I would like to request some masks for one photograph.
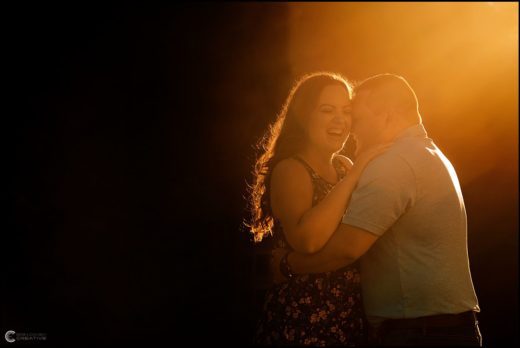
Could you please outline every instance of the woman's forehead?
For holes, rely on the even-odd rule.
[[[319,102],[340,103],[349,104],[350,102],[349,96],[348,92],[345,87],[338,85],[330,85],[324,87],[320,94]]]

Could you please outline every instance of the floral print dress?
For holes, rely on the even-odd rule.
[[[356,346],[366,343],[367,335],[367,327],[362,305],[359,268],[356,263],[331,272],[300,275],[296,275],[287,282],[273,286],[267,291],[261,318],[258,324],[255,336],[255,343],[262,345],[300,345],[323,346]],[[294,157],[304,165],[311,175],[314,193],[313,200],[313,206],[322,200],[328,193],[334,185],[324,180],[302,158]],[[278,220],[275,225],[274,235],[276,247],[289,248]],[[339,176],[343,177],[345,173],[342,167],[336,166]]]

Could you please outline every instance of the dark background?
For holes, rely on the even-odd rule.
[[[402,73],[416,89],[427,129],[453,163],[459,174],[468,212],[470,258],[476,291],[481,305],[481,328],[487,347],[518,340],[518,194],[517,146],[518,140],[518,68],[509,57],[503,58],[517,69],[505,70],[484,82],[503,97],[471,99],[446,120],[437,118],[436,90],[445,90],[451,79],[429,81],[431,71],[410,68],[410,61],[390,59],[391,53],[367,50],[381,41],[406,55],[406,40],[396,39],[383,29],[389,23],[379,20],[374,5],[351,4],[344,16],[373,15],[365,21],[380,28],[380,36],[363,39],[360,30],[347,31],[349,57],[341,67],[330,61],[308,66],[311,58],[298,55],[297,28],[314,22],[294,16],[294,4],[227,3],[221,4],[198,3],[155,7],[132,6],[110,7],[41,5],[10,11],[9,43],[14,47],[6,52],[12,62],[8,67],[15,79],[10,89],[20,101],[8,117],[15,125],[7,129],[16,153],[13,174],[13,228],[4,232],[3,253],[8,257],[3,276],[1,310],[3,331],[47,333],[48,342],[92,343],[156,341],[249,344],[257,313],[253,298],[253,244],[241,221],[246,217],[246,187],[255,155],[254,146],[276,114],[296,76],[308,70],[332,69],[358,80],[385,71]],[[489,126],[483,135],[470,127],[468,136],[461,133],[464,124],[454,119],[476,120]],[[485,154],[466,142],[487,139]],[[468,44],[465,53],[471,55],[482,46]]]

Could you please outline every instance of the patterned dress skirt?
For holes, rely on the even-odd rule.
[[[335,271],[317,274],[297,275],[288,282],[274,286],[267,291],[261,319],[258,324],[255,336],[255,343],[261,345],[299,345],[322,346],[355,346],[365,344],[367,339],[367,326],[362,304],[359,269],[356,264]]]

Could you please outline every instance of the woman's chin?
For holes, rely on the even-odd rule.
[[[330,147],[328,152],[332,153],[336,153],[340,152],[343,148],[343,146],[337,146],[333,147]]]
[[[344,147],[345,144],[347,140],[347,138],[333,138],[335,139],[330,139],[330,141],[328,141],[328,144],[331,149],[336,149],[336,151]]]

